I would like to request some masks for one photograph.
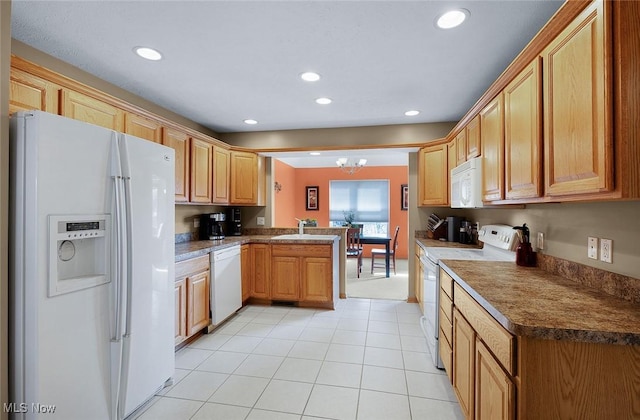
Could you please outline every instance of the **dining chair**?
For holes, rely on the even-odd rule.
[[[357,258],[357,276],[359,279],[362,268],[362,259],[363,251],[360,242],[360,228],[347,228],[347,243],[346,250],[347,258]]]
[[[371,251],[371,274],[373,274],[374,268],[386,268],[385,260],[386,248],[373,248]],[[393,237],[393,241],[389,251],[389,256],[392,261],[393,270],[395,276],[396,272],[396,251],[398,244],[398,233],[400,229],[400,226],[397,226]],[[382,263],[376,262],[376,257],[382,257]]]

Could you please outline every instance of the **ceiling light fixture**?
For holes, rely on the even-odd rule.
[[[258,121],[253,119],[246,119],[245,118],[244,123],[250,125],[254,125],[258,123]]]
[[[404,113],[405,116],[415,116],[419,114],[421,112],[417,110],[409,110]]]
[[[464,9],[456,9],[444,13],[437,17],[436,22],[436,27],[443,29],[450,29],[458,26],[462,24],[470,14],[468,10]]]
[[[365,159],[360,159],[356,162],[351,160],[347,158],[339,158],[336,162],[337,165],[342,171],[351,175],[361,170],[366,164],[367,160]]]
[[[322,97],[320,98],[318,98],[314,101],[318,104],[322,105],[326,105],[332,103],[332,101],[330,98]]]
[[[157,61],[162,59],[162,54],[158,51],[152,48],[146,47],[135,47],[133,50],[137,55],[145,59],[153,61]]]
[[[300,78],[305,81],[310,82],[314,82],[319,80],[320,79],[320,75],[318,73],[312,72],[305,72],[300,75]]]

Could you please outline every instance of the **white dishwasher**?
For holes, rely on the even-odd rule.
[[[218,325],[235,312],[242,306],[241,271],[241,256],[240,245],[227,248],[210,253],[211,270],[212,276],[210,290],[210,300],[212,324]]]

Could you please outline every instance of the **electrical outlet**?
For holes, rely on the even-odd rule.
[[[543,250],[544,248],[544,233],[542,232],[538,232],[537,235],[537,249],[539,250]]]
[[[266,225],[265,224],[265,217],[257,217],[257,222],[256,220],[257,225],[262,226]]]
[[[199,228],[200,224],[200,220],[199,217],[194,217],[193,222],[194,229],[195,228]]]
[[[594,237],[588,237],[588,258],[593,259],[598,259],[598,238]]]
[[[612,240],[610,239],[606,239],[602,238],[600,242],[600,260],[607,263],[612,263]]]

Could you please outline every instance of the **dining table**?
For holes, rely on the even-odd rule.
[[[368,245],[385,245],[385,263],[386,273],[385,277],[390,277],[390,246],[391,238],[383,236],[360,236],[360,244],[363,245],[367,244]]]

